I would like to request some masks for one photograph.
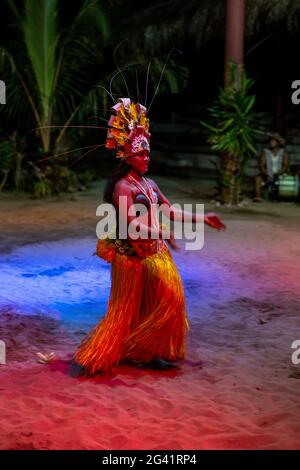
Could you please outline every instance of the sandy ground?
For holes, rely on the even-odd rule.
[[[0,202],[1,235],[0,240],[0,339],[6,342],[6,364],[0,365],[0,406],[1,426],[0,449],[300,449],[300,367],[292,364],[292,342],[300,339],[300,235],[299,205],[288,203],[250,203],[244,208],[233,209],[217,208],[228,229],[220,233],[205,227],[205,247],[199,252],[183,251],[173,253],[184,283],[188,314],[192,327],[187,340],[187,358],[177,370],[153,371],[121,366],[114,377],[72,378],[69,374],[70,361],[77,344],[87,331],[104,316],[109,292],[109,266],[92,255],[95,247],[96,208],[100,201],[101,184],[86,193],[63,196],[60,200],[36,201],[4,194]],[[197,181],[188,182],[155,178],[172,202],[205,202],[205,211],[216,210],[203,198]],[[54,350],[57,357],[50,365],[37,364],[36,351],[48,353]]]

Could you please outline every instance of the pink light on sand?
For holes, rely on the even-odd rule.
[[[207,238],[204,249],[199,253],[178,252],[174,256],[184,282],[188,312],[192,327],[188,339],[187,358],[176,371],[154,371],[121,365],[114,377],[75,378],[70,376],[69,369],[72,355],[81,338],[104,313],[109,291],[109,268],[99,260],[90,256],[94,248],[93,240],[71,240],[26,246],[0,258],[2,288],[1,292],[0,339],[7,341],[7,365],[0,365],[1,384],[0,414],[5,432],[0,445],[2,449],[252,449],[299,448],[299,391],[297,370],[291,366],[291,344],[300,331],[300,313],[298,292],[299,264],[295,262],[298,233],[290,232],[287,240],[283,229],[278,228],[276,237],[271,237],[267,224],[256,225],[256,238],[251,237],[251,222],[231,222],[230,232],[217,244],[213,233]],[[56,352],[56,359],[50,364],[37,364],[36,351]]]

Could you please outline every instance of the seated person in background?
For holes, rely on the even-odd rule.
[[[260,174],[256,176],[255,181],[255,198],[252,200],[255,202],[260,202],[264,199],[261,198],[261,187],[268,183],[272,183],[275,177],[288,171],[289,162],[288,161],[288,156],[284,148],[285,141],[278,133],[274,133],[269,136],[268,147],[263,150],[260,156]]]

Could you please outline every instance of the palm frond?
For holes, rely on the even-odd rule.
[[[259,132],[263,116],[261,113],[257,113],[253,110],[255,103],[255,95],[250,94],[251,87],[253,86],[254,82],[246,76],[245,71],[242,72],[238,87],[236,80],[236,65],[231,63],[229,68],[231,75],[231,85],[220,89],[218,98],[213,105],[209,108],[210,122],[202,122],[201,124],[209,130],[208,141],[211,145],[213,150],[229,155],[236,156],[241,163],[257,152],[254,146],[254,139],[257,132]]]
[[[55,72],[57,63],[56,56],[56,48],[58,40],[58,33],[57,14],[58,0],[52,0],[40,1],[32,0],[25,0],[25,17],[22,26],[24,33],[24,38],[36,82],[38,87],[41,104],[42,113],[44,120],[48,119],[52,97],[53,97],[54,88]]]

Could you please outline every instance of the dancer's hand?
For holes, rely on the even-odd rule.
[[[209,212],[211,213],[207,213],[204,218],[204,222],[208,225],[220,231],[221,230],[225,230],[226,228],[226,226],[221,220],[214,212]]]

